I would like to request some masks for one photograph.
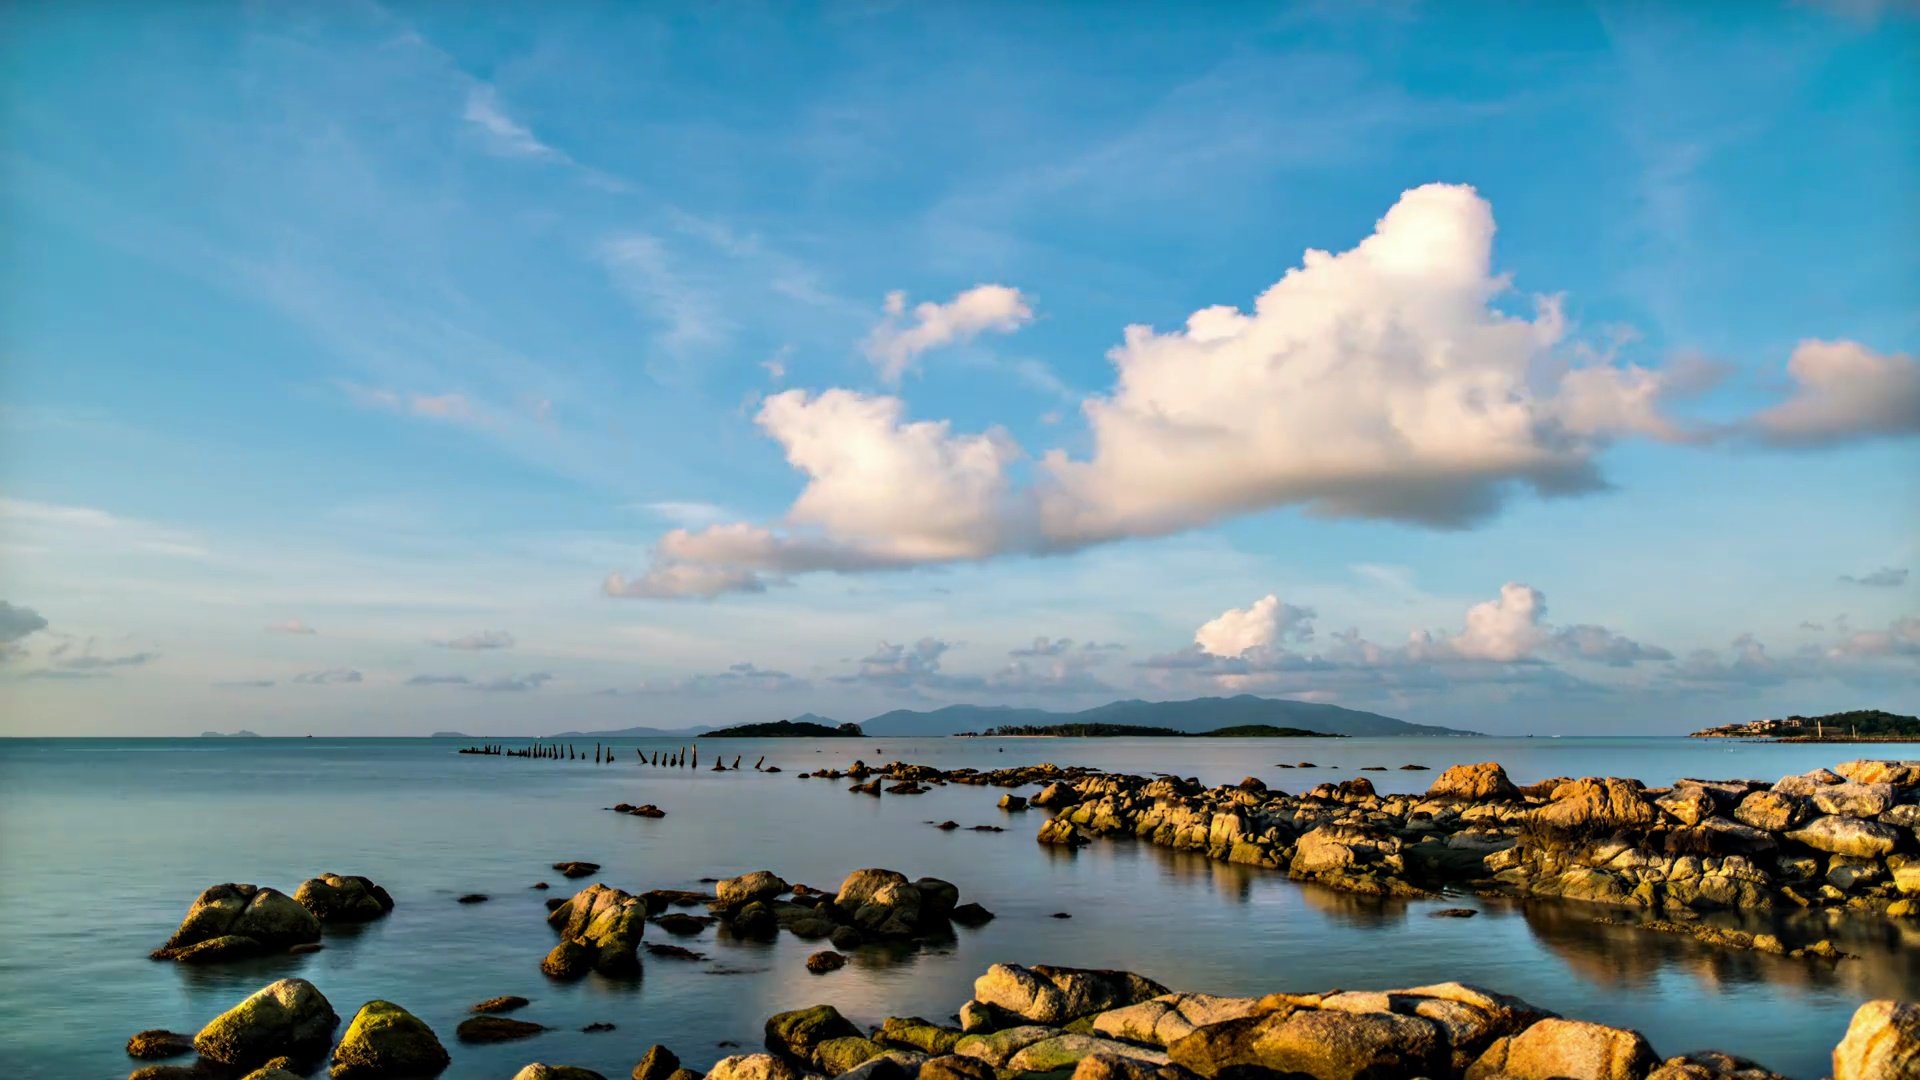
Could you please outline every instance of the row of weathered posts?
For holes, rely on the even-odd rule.
[[[587,761],[586,753],[569,744],[535,742],[519,749],[508,748],[503,744],[486,744],[461,748],[457,753],[473,755],[516,757],[534,759]],[[650,755],[645,749],[635,748],[640,765],[652,767],[698,768],[698,748],[695,744],[669,751],[654,750]],[[615,748],[595,743],[592,760],[595,765],[612,765],[615,760]],[[743,757],[738,754],[729,768],[723,758],[715,761],[711,771],[739,771]],[[763,754],[752,767],[756,771],[763,771],[765,758]]]

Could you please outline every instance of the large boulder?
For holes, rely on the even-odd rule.
[[[1145,1049],[1115,1040],[1081,1034],[1067,1033],[1037,1042],[1022,1048],[1006,1061],[1005,1071],[1012,1074],[1053,1073],[1076,1066],[1079,1061],[1096,1053],[1126,1057],[1153,1065],[1166,1065],[1168,1061],[1164,1053]]]
[[[1502,766],[1495,762],[1451,766],[1437,777],[1427,792],[1427,797],[1473,801],[1510,800],[1518,797],[1519,793],[1509,779]]]
[[[542,963],[543,972],[557,978],[578,978],[590,970],[613,976],[638,975],[641,965],[637,954],[646,923],[646,904],[641,897],[597,883],[571,897],[548,915],[548,923],[559,931],[563,938]]]
[[[1833,1080],[1913,1080],[1920,1077],[1920,1004],[1882,1000],[1865,1002],[1855,1013],[1844,1036],[1832,1053]]]
[[[937,879],[925,879],[919,884],[909,882],[905,875],[885,869],[861,869],[849,875],[834,898],[833,905],[841,916],[863,931],[880,936],[911,936],[925,927],[938,924],[951,913],[958,898],[957,888]]]
[[[364,1004],[347,1027],[333,1053],[330,1075],[334,1080],[379,1080],[396,1077],[431,1077],[444,1070],[450,1062],[449,1055],[429,1026],[400,1006],[384,1000],[373,1000]]]
[[[1643,1036],[1634,1031],[1585,1022],[1556,1019],[1542,1019],[1519,1034],[1496,1040],[1465,1074],[1467,1080],[1643,1080],[1659,1060]]]
[[[917,1017],[887,1017],[878,1036],[882,1042],[936,1056],[950,1054],[961,1036],[960,1032]]]
[[[1446,1075],[1448,1050],[1437,1025],[1423,1018],[1376,1012],[1359,1013],[1283,1007],[1272,1013],[1201,1027],[1168,1047],[1170,1061],[1206,1077],[1239,1076],[1260,1070],[1324,1080],[1374,1080],[1378,1078]]]
[[[1789,839],[1823,852],[1867,858],[1876,858],[1891,853],[1899,843],[1901,834],[1892,827],[1876,822],[1849,817],[1831,815],[1814,819],[1802,828],[1785,833]]]
[[[770,1052],[811,1064],[819,1047],[831,1040],[863,1036],[862,1032],[830,1005],[821,1005],[775,1014],[766,1020],[764,1028],[765,1045]]]
[[[720,881],[716,886],[716,901],[719,907],[730,909],[740,907],[755,901],[772,899],[789,891],[789,884],[771,871],[761,870]]]
[[[537,1062],[528,1064],[514,1074],[512,1080],[607,1080],[604,1074],[582,1067],[563,1065],[549,1065]]]
[[[302,882],[291,899],[308,909],[320,923],[344,923],[369,921],[383,916],[393,909],[394,903],[385,889],[364,876],[324,873],[318,877]]]
[[[262,951],[279,951],[320,940],[321,923],[308,909],[277,890],[253,885],[228,883],[209,887],[198,896],[178,928],[163,946],[152,954],[155,959],[179,959],[196,945],[222,938],[240,939],[227,944],[222,958]]]
[[[1150,979],[1126,971],[1065,968],[1039,964],[1031,968],[1010,964],[993,964],[974,984],[974,999],[1034,1023],[1061,1026],[1081,1018],[1165,995],[1168,989]]]
[[[282,1055],[297,1059],[318,1058],[325,1050],[340,1019],[324,996],[306,979],[282,979],[259,990],[208,1023],[194,1038],[194,1048],[202,1058],[232,1069],[250,1069]]]
[[[671,1050],[659,1043],[651,1046],[631,1071],[631,1080],[669,1080],[681,1067],[680,1060]]]
[[[1610,829],[1651,824],[1657,817],[1656,809],[1643,793],[1645,788],[1638,781],[1611,777],[1603,778],[1586,777],[1561,784],[1553,789],[1548,803],[1529,812],[1530,820],[1549,827],[1569,830]]]

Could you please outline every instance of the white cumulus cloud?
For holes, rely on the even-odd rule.
[[[896,383],[922,353],[944,346],[968,341],[985,332],[1011,333],[1034,319],[1030,300],[1016,288],[997,284],[982,284],[961,292],[945,303],[923,302],[913,307],[908,318],[906,293],[897,291],[887,295],[884,320],[870,332],[865,349],[884,380]]]
[[[1195,643],[1207,654],[1222,657],[1239,657],[1254,649],[1268,647],[1289,639],[1311,639],[1313,610],[1284,603],[1275,595],[1269,594],[1245,608],[1230,609],[1199,627],[1194,636]]]
[[[1796,386],[1787,400],[1754,416],[1752,424],[1762,439],[1772,443],[1793,446],[1824,445],[1863,438],[1920,435],[1920,359],[1904,354],[1880,353],[1855,341],[1801,341],[1788,360],[1788,374]]]

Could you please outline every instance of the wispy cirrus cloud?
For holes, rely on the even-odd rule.
[[[359,670],[344,668],[333,668],[300,673],[293,676],[291,681],[298,684],[321,685],[343,685],[360,684],[365,680],[363,674]]]
[[[437,647],[467,651],[482,651],[512,648],[517,642],[511,633],[499,630],[484,630],[449,639],[436,640],[431,643]]]
[[[1897,588],[1905,585],[1909,576],[1909,569],[1884,566],[1860,576],[1844,574],[1838,577],[1839,582],[1875,588]]]

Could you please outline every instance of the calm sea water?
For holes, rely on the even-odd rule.
[[[1660,785],[1682,776],[1773,778],[1856,756],[1920,756],[1920,746],[1789,746],[1668,739],[1488,739],[1220,740],[727,740],[724,753],[782,765],[785,774],[695,772],[456,755],[449,740],[0,740],[0,1060],[8,1077],[119,1077],[130,1071],[123,1040],[144,1027],[191,1031],[267,981],[294,974],[315,982],[345,1018],[369,998],[394,999],[440,1031],[455,1059],[448,1077],[505,1079],[530,1060],[583,1065],[622,1077],[650,1043],[666,1043],[696,1068],[758,1041],[767,1014],[827,1000],[865,1024],[892,1014],[947,1017],[969,996],[971,981],[993,961],[1133,968],[1177,988],[1226,993],[1396,987],[1457,978],[1520,996],[1568,1015],[1640,1028],[1664,1055],[1711,1045],[1745,1054],[1794,1076],[1819,1076],[1854,1007],[1872,997],[1920,998],[1920,955],[1909,931],[1882,925],[1841,927],[1843,946],[1863,958],[1837,965],[1715,950],[1658,934],[1593,925],[1600,908],[1463,901],[1483,911],[1471,920],[1428,918],[1444,902],[1381,902],[1299,885],[1279,875],[1122,841],[1068,853],[1034,843],[1041,814],[998,811],[999,788],[950,787],[913,797],[850,796],[843,782],[795,780],[800,770],[893,760],[989,767],[1050,761],[1144,772],[1164,769],[1222,784],[1251,774],[1290,791],[1364,767],[1500,760],[1521,783],[1557,775],[1622,774]],[[603,863],[598,879],[632,890],[699,887],[698,880],[765,868],[825,889],[867,865],[945,878],[999,915],[991,924],[906,956],[863,949],[843,971],[814,977],[802,962],[820,943],[667,938],[708,953],[703,964],[649,959],[643,979],[552,984],[537,969],[553,942],[541,901],[567,891],[549,864],[568,858]],[[204,886],[238,880],[286,889],[322,871],[365,874],[387,886],[398,906],[387,920],[329,935],[318,954],[201,968],[147,961]],[[519,1015],[555,1029],[526,1042],[478,1048],[455,1044],[452,1030],[474,1002],[505,993],[534,999]],[[1432,772],[1366,773],[1381,790],[1423,790]],[[603,812],[614,801],[659,803],[670,815],[655,821]],[[935,831],[928,821],[1006,825],[1003,834]],[[670,743],[640,739],[619,744],[625,759]],[[1306,758],[1323,766],[1312,773],[1270,767]],[[580,1033],[596,1020],[618,1025],[610,1033]],[[456,905],[470,891],[489,894],[486,904]]]

